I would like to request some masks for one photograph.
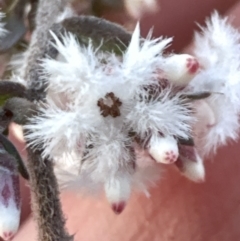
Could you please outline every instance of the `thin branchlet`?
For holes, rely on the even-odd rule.
[[[43,159],[41,154],[42,150],[37,149],[33,150],[30,146],[28,150],[29,159],[28,164],[28,169],[30,176],[30,182],[32,198],[33,199],[32,206],[38,226],[38,241],[69,241],[74,239],[67,233],[65,227],[65,221],[60,202],[58,185],[54,173],[52,160],[47,159]],[[48,46],[48,31],[55,20],[56,16],[62,12],[68,1],[64,0],[48,1],[50,0],[40,0],[36,17],[36,28],[33,34],[24,68],[24,77],[28,84],[30,91],[30,100],[35,101],[44,101],[46,85],[41,78],[41,69],[39,65],[39,62],[46,52],[46,46]]]
[[[42,0],[39,1],[38,10],[36,16],[36,27],[34,32],[33,32],[25,65],[25,69],[24,78],[27,82],[30,90],[30,100],[42,100],[45,96],[45,92],[46,84],[41,77],[41,68],[39,62],[47,53],[51,57],[53,57],[57,54],[54,52],[48,51],[49,35],[49,30],[55,21],[57,16],[62,12],[63,12],[64,8],[69,1],[70,0],[64,0],[48,1]]]
[[[28,151],[29,159],[28,163],[28,167],[30,174],[31,189],[33,201],[32,203],[34,212],[36,216],[36,220],[38,225],[38,241],[70,241],[74,238],[68,234],[64,227],[65,225],[65,219],[63,214],[61,210],[61,205],[59,197],[59,192],[56,179],[53,170],[52,162],[47,159],[43,159],[41,156],[41,150],[36,150],[34,151],[29,148]]]

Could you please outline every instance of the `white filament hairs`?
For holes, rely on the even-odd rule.
[[[237,140],[239,132],[240,90],[240,55],[238,54],[240,49],[240,33],[229,24],[227,18],[220,18],[217,12],[214,12],[210,19],[207,20],[207,25],[205,28],[201,28],[202,32],[195,34],[195,46],[194,53],[203,69],[197,74],[190,84],[196,90],[208,90],[213,92],[212,96],[202,103],[198,103],[199,107],[199,117],[204,113],[204,120],[201,116],[196,126],[196,141],[203,156],[207,156],[210,154],[215,153],[218,147],[225,144],[230,140]]]
[[[165,55],[164,51],[171,42],[171,38],[166,39],[162,38],[141,40],[139,25],[137,25],[128,48],[120,57],[110,52],[103,52],[93,48],[90,41],[88,47],[80,45],[75,36],[70,33],[61,36],[61,40],[52,33],[55,42],[54,47],[60,52],[56,59],[45,58],[42,62],[45,76],[49,83],[46,103],[40,107],[41,115],[34,117],[24,128],[31,131],[26,137],[32,146],[42,146],[44,151],[43,155],[51,158],[55,161],[56,169],[60,182],[67,188],[78,185],[92,191],[104,189],[107,197],[112,206],[114,211],[118,213],[122,211],[130,195],[132,189],[139,188],[146,191],[148,184],[156,180],[156,167],[157,163],[169,164],[181,160],[181,169],[184,175],[195,181],[204,179],[203,158],[215,151],[218,146],[225,144],[227,140],[232,139],[236,140],[239,126],[238,116],[239,112],[240,84],[239,77],[239,33],[228,24],[227,19],[223,19],[215,12],[200,33],[195,34],[195,45],[194,57],[186,54],[178,55]],[[187,101],[182,96],[188,92],[211,91],[211,96],[205,100]],[[190,139],[193,135],[195,146],[188,149],[181,147],[177,139]]]

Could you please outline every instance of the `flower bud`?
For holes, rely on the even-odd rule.
[[[195,76],[199,69],[199,64],[197,60],[197,59],[190,55],[186,54],[176,54],[170,56],[166,58],[164,67],[163,68],[164,73],[166,78],[172,83],[176,85],[184,86],[188,84],[193,78]]]
[[[149,153],[156,161],[157,162],[161,163],[168,164],[174,163],[177,159],[179,154],[177,142],[175,138],[171,136],[162,136],[158,135],[160,136],[152,136],[149,142]]]
[[[7,153],[2,152],[0,155],[0,236],[5,240],[11,240],[18,230],[19,226],[20,218],[20,202],[21,204],[20,195],[20,189],[19,178],[14,158]]]
[[[108,200],[111,205],[113,210],[116,214],[120,214],[124,209],[129,198],[131,193],[131,184],[128,176],[122,175],[123,176],[113,177],[106,181],[105,186],[105,193]]]
[[[195,182],[203,182],[205,179],[205,171],[202,158],[198,155],[196,148],[193,146],[179,145],[179,157],[176,163],[175,162],[176,165],[184,176],[185,176],[189,179]]]

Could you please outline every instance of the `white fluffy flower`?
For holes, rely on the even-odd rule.
[[[229,139],[236,140],[238,137],[240,104],[240,47],[240,33],[229,24],[227,18],[222,18],[215,12],[207,22],[206,21],[207,26],[201,28],[202,32],[195,34],[195,47],[194,52],[202,68],[202,69],[194,78],[191,83],[193,89],[198,91],[205,90],[213,92],[212,96],[206,100],[206,102],[196,106],[198,110],[197,116],[205,116],[204,120],[200,117],[198,122],[195,127],[196,131],[196,143],[202,155],[206,156],[216,151],[217,147],[226,144]]]
[[[58,177],[59,175],[67,187],[78,180],[78,184],[93,190],[105,188],[106,195],[113,208],[117,212],[121,211],[130,194],[132,188],[143,189],[146,183],[156,179],[153,174],[156,169],[153,165],[138,165],[143,161],[136,147],[144,148],[151,137],[161,134],[166,136],[186,138],[190,135],[192,120],[190,105],[182,96],[182,91],[175,91],[175,87],[168,81],[164,79],[164,66],[166,58],[162,55],[164,50],[172,39],[152,39],[141,40],[139,26],[137,25],[127,50],[120,56],[93,48],[90,41],[87,47],[79,44],[74,35],[69,33],[61,37],[62,42],[53,34],[55,41],[54,47],[59,51],[56,59],[44,59],[42,65],[45,75],[49,82],[47,93],[46,103],[40,108],[42,114],[31,119],[31,123],[24,127],[31,132],[26,136],[32,146],[43,146],[43,155],[55,159]]]
[[[47,58],[42,61],[43,73],[48,82],[46,102],[40,105],[40,115],[31,119],[29,124],[24,128],[30,131],[26,137],[31,145],[43,147],[43,155],[54,160],[59,181],[64,187],[73,188],[79,186],[83,189],[95,192],[105,190],[106,196],[114,211],[118,213],[123,209],[133,189],[139,189],[145,191],[148,184],[154,182],[158,170],[155,166],[157,162],[168,164],[174,162],[185,176],[194,181],[203,181],[205,174],[203,158],[230,139],[236,140],[238,136],[240,104],[240,88],[239,73],[240,65],[239,44],[240,36],[238,32],[227,23],[227,19],[221,19],[216,12],[207,23],[207,27],[195,35],[195,56],[185,55],[166,55],[162,53],[172,39],[141,39],[139,26],[137,25],[128,48],[120,56],[94,48],[90,41],[87,46],[81,45],[73,34],[68,33],[59,38],[52,33],[55,42],[53,45],[59,53],[56,59]],[[191,103],[183,97],[189,91],[196,92],[207,91],[213,93],[209,98]]]

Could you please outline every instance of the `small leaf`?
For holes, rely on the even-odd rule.
[[[211,96],[212,93],[207,91],[203,91],[201,92],[191,93],[187,94],[187,93],[182,95],[182,97],[187,98],[193,100],[198,100],[208,98],[210,96]]]
[[[27,92],[25,86],[22,85],[22,84],[10,81],[0,81],[0,106],[2,106],[6,101],[7,100],[12,97],[25,97],[27,96]]]
[[[2,134],[0,132],[0,142],[8,153],[15,158],[17,163],[19,173],[23,176],[21,177],[23,177],[28,180],[29,179],[29,175],[24,163],[22,159],[14,145]]]
[[[122,55],[127,48],[131,40],[131,34],[125,30],[122,26],[115,24],[100,18],[85,16],[76,17],[70,18],[65,20],[61,23],[64,28],[62,31],[66,30],[76,35],[80,43],[88,45],[90,39],[92,43],[96,48],[98,48],[103,51],[113,52],[118,55]]]
[[[4,110],[7,111],[11,112],[13,114],[12,121],[20,125],[23,125],[27,123],[29,118],[33,116],[35,114],[37,114],[37,106],[33,103],[29,101],[26,99],[17,97],[13,97],[13,98],[8,99],[5,103],[3,107]]]

